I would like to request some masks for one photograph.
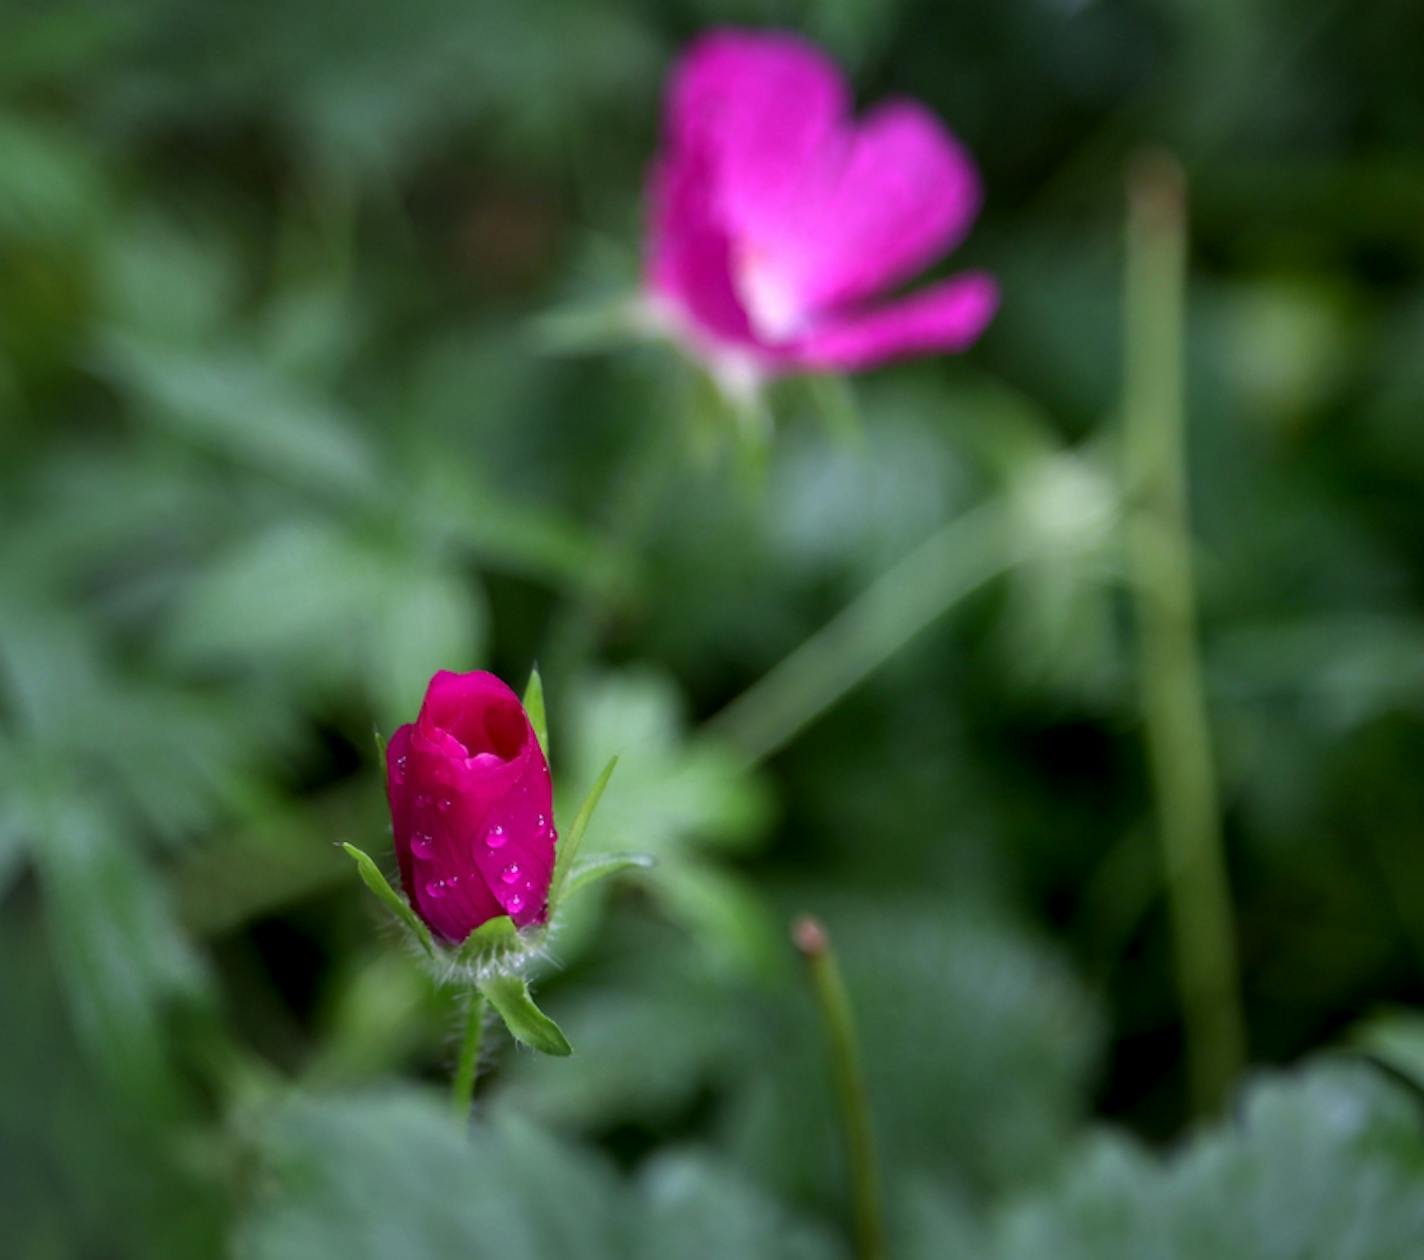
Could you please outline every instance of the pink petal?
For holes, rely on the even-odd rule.
[[[869,113],[840,152],[828,158],[820,188],[807,190],[807,200],[785,224],[790,233],[773,244],[793,273],[789,278],[808,312],[853,303],[910,277],[944,253],[964,236],[981,204],[981,185],[971,157],[930,112],[911,102],[887,102]]]
[[[709,160],[704,153],[662,158],[654,168],[650,191],[652,203],[649,278],[651,288],[672,301],[673,305],[708,333],[730,341],[748,341],[751,337],[747,316],[734,291],[729,266],[729,242],[724,228],[713,212]]]
[[[842,128],[848,109],[848,94],[835,64],[810,44],[788,34],[725,31],[697,40],[679,63],[669,94],[668,148],[676,155],[705,154],[713,164],[709,172],[717,199],[713,212],[737,233],[772,231],[801,199],[807,183]]]
[[[993,278],[983,273],[967,273],[876,309],[831,319],[818,325],[795,345],[791,356],[799,367],[816,370],[861,369],[897,357],[928,352],[961,350],[976,340],[990,321],[998,305],[998,288]]]

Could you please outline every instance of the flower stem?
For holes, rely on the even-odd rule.
[[[457,1067],[452,1086],[451,1105],[454,1116],[462,1125],[467,1121],[473,1100],[486,1001],[483,995],[475,990],[470,996]]]
[[[857,1260],[880,1260],[885,1254],[878,1171],[869,1101],[849,996],[824,925],[812,916],[802,916],[793,924],[792,940],[806,960],[811,984],[825,1025],[845,1137],[853,1194]]]
[[[1130,511],[1127,536],[1139,630],[1140,680],[1146,737],[1157,808],[1192,1097],[1198,1112],[1218,1107],[1242,1065],[1244,1044],[1234,931],[1210,733],[1202,683],[1188,513],[1182,354],[1186,275],[1186,207],[1183,175],[1171,159],[1160,157],[1142,161],[1130,176],[1127,236],[1126,320],[1123,458]]]
[[[886,571],[839,613],[709,721],[705,730],[739,750],[751,765],[761,761],[788,743],[800,730],[826,711],[953,605],[1011,567],[1016,558],[999,505],[989,501],[953,519]]]

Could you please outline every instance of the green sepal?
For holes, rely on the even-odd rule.
[[[386,743],[378,727],[373,725],[372,732],[378,755],[378,766],[383,776],[386,770]]]
[[[480,981],[478,986],[515,1038],[532,1049],[548,1055],[562,1057],[572,1054],[572,1047],[558,1025],[540,1010],[531,997],[526,980],[518,975],[496,974]]]
[[[546,760],[549,756],[549,746],[545,700],[541,677],[536,664],[532,669],[523,697],[522,703],[530,722],[533,727]]]
[[[459,948],[455,956],[456,963],[460,965],[471,965],[490,960],[518,946],[518,929],[509,915],[501,915],[487,921],[472,931]]]
[[[557,851],[549,900],[551,915],[561,899],[563,888],[592,815],[618,762],[616,754],[608,763],[593,785],[574,818]]]
[[[435,958],[435,952],[429,931],[405,900],[393,890],[373,860],[359,848],[343,842],[341,846],[356,862],[361,878],[367,886],[402,922],[417,938],[428,956]]]
[[[579,862],[569,874],[565,896],[571,897],[581,888],[609,876],[626,870],[635,869],[647,870],[655,866],[655,860],[651,855],[642,853],[610,853],[597,855]]]

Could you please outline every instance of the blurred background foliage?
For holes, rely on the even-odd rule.
[[[198,5],[186,0],[0,0],[0,1210],[15,1257],[374,1256],[843,1256],[845,1181],[817,1021],[784,935],[790,914],[814,909],[835,934],[861,1022],[898,1256],[1404,1258],[1424,1235],[1424,1034],[1407,1009],[1424,998],[1424,534],[1424,167],[1420,5],[1254,0],[1022,0],[991,6],[908,0],[426,0]],[[726,22],[791,26],[833,49],[865,102],[893,92],[926,99],[974,149],[989,188],[985,214],[960,257],[1002,277],[1003,313],[969,355],[775,391],[775,439],[749,460],[697,375],[658,346],[570,355],[543,315],[592,310],[636,284],[643,173],[656,140],[661,79],[686,38]],[[655,874],[598,892],[558,940],[542,993],[580,1052],[565,1062],[493,1047],[467,1143],[429,1096],[450,1066],[450,1003],[400,950],[334,844],[388,852],[372,736],[411,716],[432,669],[490,667],[517,684],[541,660],[563,817],[611,752],[623,757],[589,843],[656,853]],[[1143,144],[1169,145],[1190,177],[1194,255],[1187,342],[1193,493],[1207,686],[1220,767],[1252,1063],[1268,1071],[1229,1114],[1191,1120],[1117,534],[1123,168]],[[868,590],[834,651],[786,658]]]

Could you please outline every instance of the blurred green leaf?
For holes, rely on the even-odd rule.
[[[309,1260],[314,1256],[343,1256],[351,1260],[447,1260],[451,1256],[517,1255],[529,1260],[612,1260],[622,1254],[619,1186],[610,1170],[592,1153],[558,1142],[503,1111],[481,1121],[474,1141],[450,1122],[447,1110],[425,1095],[406,1090],[345,1097],[293,1096],[270,1114],[258,1117],[254,1135],[266,1175],[240,1235],[237,1254],[243,1260]]]
[[[690,1151],[661,1155],[643,1171],[638,1182],[645,1213],[639,1234],[640,1242],[632,1254],[644,1260],[673,1256],[707,1260],[728,1256],[758,1260],[834,1260],[846,1253],[826,1232],[796,1220],[760,1188],[708,1158]]]
[[[260,360],[236,351],[196,351],[144,340],[113,329],[102,338],[100,349],[103,364],[139,404],[140,416],[163,425],[213,451],[251,465],[323,496],[335,491],[357,499],[370,499],[379,489],[378,463],[356,424],[335,405],[269,370]]]
[[[1424,1200],[1416,1190],[1424,1162],[1424,1144],[1415,1103],[1364,1066],[1322,1066],[1291,1076],[1263,1079],[1249,1089],[1239,1119],[1200,1136],[1182,1153],[1162,1164],[1122,1138],[1097,1137],[1077,1153],[1056,1184],[1010,1209],[998,1224],[996,1245],[988,1254],[999,1260],[1105,1260],[1152,1255],[1168,1260],[1207,1255],[1236,1258],[1329,1256],[1341,1260],[1398,1260],[1412,1253],[1424,1227]]]
[[[1416,1089],[1424,1093],[1424,1014],[1408,1009],[1380,1011],[1357,1024],[1350,1032],[1349,1044],[1361,1050],[1413,1084]]]
[[[167,1019],[174,1004],[193,1005],[203,999],[206,978],[198,959],[171,917],[162,886],[143,865],[126,836],[116,834],[112,820],[84,797],[80,788],[61,779],[33,795],[34,809],[30,819],[45,897],[52,948],[76,1031],[97,1070],[126,1096],[136,1109],[171,1118],[182,1099],[181,1079],[176,1071]]]

